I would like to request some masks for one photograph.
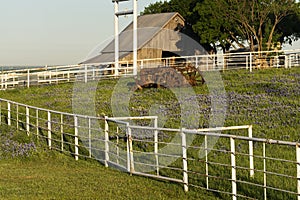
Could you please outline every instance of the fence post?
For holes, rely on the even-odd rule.
[[[29,115],[30,115],[29,111],[29,107],[27,105],[26,108],[26,130],[28,137],[29,135],[30,128],[29,123]]]
[[[158,177],[159,175],[159,166],[158,151],[158,129],[157,131],[158,125],[158,117],[155,117],[154,122],[154,129],[155,127],[154,134],[154,151],[156,162],[156,171]]]
[[[88,76],[87,72],[88,74],[87,69],[87,65],[83,66],[85,67],[85,80],[84,78],[85,81],[83,82],[87,83],[88,79],[87,81],[88,77]]]
[[[70,69],[67,73],[67,77],[69,83],[70,81]]]
[[[297,188],[298,198],[296,199],[300,200],[300,148],[298,143],[296,146],[296,151],[297,167]]]
[[[253,69],[252,64],[252,59],[253,55],[252,57],[252,52],[250,52],[250,57],[249,64],[250,72],[252,72],[252,67]]]
[[[91,118],[88,118],[88,133],[89,147],[89,158],[93,157],[92,156],[92,150],[91,135]]]
[[[8,87],[8,74],[5,74],[5,89],[9,88]]]
[[[2,122],[2,101],[0,99],[0,125]]]
[[[30,69],[27,69],[27,86],[29,89],[30,85]]]
[[[39,112],[37,108],[36,113],[36,132],[38,138],[39,135]]]
[[[16,108],[16,126],[18,131],[19,129],[19,113],[18,115],[19,111],[19,107],[17,103]]]
[[[289,68],[289,62],[288,55],[283,56],[285,57],[285,67],[286,69]]]
[[[92,71],[93,80],[95,80],[95,66],[93,66]]]
[[[266,200],[267,198],[267,181],[266,166],[266,144],[264,141],[263,146],[263,165],[264,181],[264,199]]]
[[[223,69],[221,70],[225,71],[226,67],[225,58],[226,55],[223,55],[222,58],[223,65]]]
[[[209,136],[205,135],[204,138],[205,136],[204,140],[205,138],[205,145],[204,143],[205,147],[205,160],[206,176],[206,188],[209,189],[209,178],[208,174],[209,176],[208,163],[208,144],[207,137]]]
[[[3,89],[4,77],[2,71],[1,74],[1,89]]]
[[[50,79],[49,83],[51,84],[52,83],[51,78],[52,80],[52,71],[49,71],[49,81]]]
[[[232,199],[235,200],[237,199],[237,193],[236,176],[236,167],[235,150],[235,139],[231,137],[230,139],[231,149],[231,160],[232,176]]]
[[[7,102],[7,106],[8,118],[8,125],[11,126],[11,103],[9,102]]]
[[[75,159],[77,162],[78,158],[78,118],[75,114],[74,119],[74,126],[75,130],[74,137],[75,137],[74,139],[75,145],[74,143],[75,151]]]
[[[117,125],[117,138],[116,136],[117,142],[116,148],[117,152],[117,164],[119,164],[119,160],[120,156],[119,151],[119,128]]]
[[[108,117],[106,115],[105,118],[105,167],[108,167],[109,157],[109,129],[108,120],[107,122]]]
[[[206,69],[208,72],[209,68],[209,63],[208,56],[206,56]],[[197,62],[198,60],[196,56]]]
[[[249,140],[249,155],[250,171],[250,177],[254,177],[254,162],[253,147],[253,142],[254,141],[250,140]],[[252,139],[253,135],[252,137],[252,125],[250,125],[248,129],[248,137],[251,139]]]
[[[134,167],[133,152],[132,138],[131,129],[129,126],[129,123],[126,124],[127,136],[127,151],[128,155],[127,158],[128,160],[127,167],[131,175],[134,171]]]
[[[64,138],[63,140],[64,133],[63,122],[64,124],[63,119],[63,114],[61,114],[61,118],[60,122],[61,120],[60,125],[61,139],[61,149],[62,153],[64,149]]]
[[[51,148],[51,114],[49,110],[48,113],[48,123],[47,121],[48,125],[48,144],[50,150]]]
[[[247,55],[246,57],[246,69],[247,71],[249,67],[248,66],[248,59],[249,59]]]
[[[185,134],[183,127],[181,130],[182,144],[182,148],[183,164],[183,177],[184,191],[187,192],[188,190],[188,171],[187,154],[187,149],[186,136],[186,132]]]

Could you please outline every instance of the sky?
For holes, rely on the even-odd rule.
[[[60,65],[75,64],[84,60],[96,46],[114,35],[114,8],[112,0],[0,0],[0,66],[17,65]],[[160,0],[138,0],[138,12],[140,13],[146,6]],[[131,22],[133,16],[121,17],[120,31]],[[132,1],[120,3],[120,10],[132,9]],[[300,48],[300,41],[299,44],[289,48]]]
[[[114,8],[112,0],[0,0],[0,66],[13,65],[56,65],[75,64],[81,61],[100,43],[114,35]],[[140,13],[148,5],[159,0],[138,0],[138,12]],[[132,16],[129,16],[120,18],[120,31],[131,22]],[[132,9],[132,1],[120,3],[120,10]]]

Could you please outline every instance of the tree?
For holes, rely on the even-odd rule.
[[[144,13],[169,12],[179,12],[186,20],[187,24],[191,26],[193,30],[199,37],[200,42],[209,46],[215,50],[220,47],[225,51],[231,48],[243,48],[249,45],[250,51],[259,50],[257,51],[267,50],[271,50],[274,45],[278,42],[290,42],[299,38],[300,34],[299,25],[300,20],[299,9],[299,4],[294,0],[188,0],[184,1],[180,0],[171,0],[168,2],[160,2],[153,4],[146,8]]]
[[[144,11],[140,14],[144,15],[147,14],[162,13],[169,12],[173,12],[175,11],[171,10],[171,7],[168,2],[164,1],[165,2],[160,1],[153,4],[150,4],[149,6],[144,9]]]
[[[272,44],[278,41],[281,34],[278,29],[278,24],[286,17],[296,12],[296,4],[294,0],[232,0],[227,0],[228,8],[225,12],[225,17],[228,17],[231,21],[235,22],[236,26],[241,34],[242,38],[246,39],[249,45],[250,50],[254,50],[256,45],[258,51],[267,50],[267,51],[271,49]]]
[[[205,0],[202,2],[198,2],[193,10],[198,15],[198,19],[194,21],[193,29],[200,37],[200,43],[209,43],[213,48],[216,53],[217,47],[221,47],[224,52],[231,47],[237,48],[238,47],[244,48],[245,47],[243,43],[244,38],[241,38],[239,31],[235,26],[236,26],[230,18],[226,17],[224,10],[229,10],[229,6],[226,2],[222,1],[209,1]]]

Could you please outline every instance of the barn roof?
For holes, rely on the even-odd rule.
[[[171,13],[164,13],[144,15],[138,17],[138,50],[140,49],[166,26],[169,22],[171,20],[176,16],[178,16],[182,18],[179,13],[173,12]],[[119,38],[119,57],[120,59],[126,56],[132,52],[133,40],[133,23],[131,23],[120,33]],[[115,42],[114,40],[108,44],[98,55],[87,60],[81,63],[83,64],[92,63],[114,62],[115,58],[114,50],[115,48]]]

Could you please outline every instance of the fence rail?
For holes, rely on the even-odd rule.
[[[183,184],[184,191],[202,189],[219,193],[220,198],[275,199],[300,199],[300,145],[295,142],[291,142],[252,137],[252,125],[228,127],[197,129],[199,130],[166,128],[158,127],[158,116],[132,117],[122,117],[116,118],[87,116],[55,111],[22,104],[0,98],[0,119],[1,125],[7,125],[15,127],[29,136],[34,135],[38,140],[47,142],[48,148],[70,154],[77,160],[82,157],[95,159],[107,166],[115,167],[128,173],[162,179]],[[171,141],[165,139],[167,135],[172,136]],[[138,124],[149,124],[145,127]]]
[[[138,60],[138,71],[145,68],[172,67],[194,66],[201,71],[222,70],[226,70],[243,69],[251,71],[258,68],[265,68],[269,67],[282,68],[300,67],[300,50],[294,50],[292,51],[281,51],[259,52],[246,52],[225,54],[205,55],[166,58]],[[104,63],[96,63],[81,65],[75,65],[33,68],[28,69],[10,70],[2,70],[0,76],[0,89],[4,89],[16,87],[30,87],[31,85],[52,84],[63,82],[69,82],[80,81],[85,82],[107,78],[123,76],[133,76],[133,61],[120,61],[119,66],[115,67],[115,63],[110,62]]]

